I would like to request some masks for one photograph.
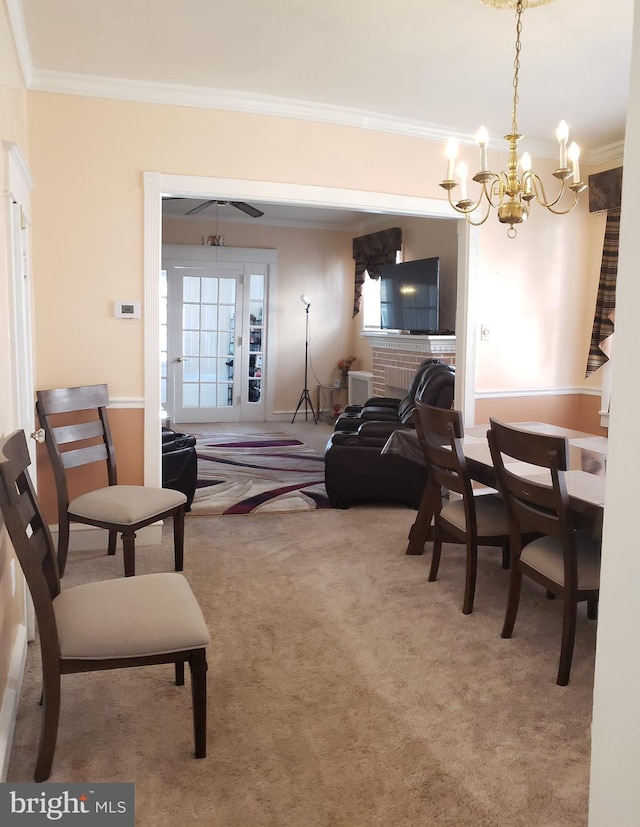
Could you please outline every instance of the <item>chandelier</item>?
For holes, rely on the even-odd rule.
[[[457,143],[453,138],[448,141],[445,153],[448,160],[446,179],[439,183],[447,192],[449,202],[454,209],[465,216],[467,221],[474,226],[479,226],[487,220],[492,208],[496,209],[499,222],[510,225],[507,234],[512,239],[517,233],[515,226],[525,221],[529,214],[530,201],[534,200],[553,213],[559,215],[570,213],[577,204],[580,192],[588,186],[580,180],[579,158],[580,152],[578,145],[573,141],[567,148],[568,130],[567,123],[562,120],[555,134],[559,143],[559,168],[552,173],[560,182],[559,192],[555,200],[548,200],[542,179],[532,169],[531,156],[525,152],[518,158],[518,143],[523,136],[518,133],[517,113],[523,7],[540,5],[550,0],[481,0],[488,5],[516,10],[516,32],[511,133],[504,136],[509,145],[508,170],[497,173],[488,170],[487,149],[489,138],[486,128],[481,127],[475,136],[480,152],[480,169],[471,179],[482,187],[478,198],[475,202],[467,196],[468,169],[463,161],[455,168]],[[567,206],[560,207],[559,203],[567,189],[573,191],[573,201]],[[458,184],[456,174],[460,184],[460,198],[456,202],[452,196],[454,189]],[[475,214],[484,204],[484,213]]]

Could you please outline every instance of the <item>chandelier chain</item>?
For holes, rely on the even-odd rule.
[[[512,134],[517,134],[518,129],[517,124],[517,106],[519,102],[519,95],[518,90],[520,61],[521,41],[522,21],[521,23],[522,5],[522,0],[518,0],[517,8],[516,41],[515,48],[514,71],[513,86],[514,92],[513,97],[512,120]]]

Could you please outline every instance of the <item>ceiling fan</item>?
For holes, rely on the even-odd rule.
[[[194,215],[204,210],[212,205],[232,206],[244,212],[254,218],[263,216],[264,212],[244,202],[212,199],[207,200],[186,212],[185,215]],[[164,200],[182,200],[182,197],[169,197]]]

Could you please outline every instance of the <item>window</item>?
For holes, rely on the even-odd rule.
[[[381,314],[380,305],[381,279],[372,279],[366,272],[364,282],[362,288],[362,308],[363,328],[369,328],[380,329]]]
[[[362,299],[361,312],[363,329],[374,329],[379,330],[381,322],[381,282],[380,278],[373,280],[365,270],[365,276],[361,294]],[[396,263],[400,263],[403,259],[402,253],[399,249],[396,253]]]

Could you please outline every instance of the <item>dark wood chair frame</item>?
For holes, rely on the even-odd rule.
[[[58,520],[58,563],[60,575],[64,575],[68,553],[71,522],[82,523],[109,530],[108,555],[115,555],[118,532],[122,535],[125,576],[135,575],[135,537],[137,531],[167,517],[173,517],[175,570],[182,571],[184,564],[184,531],[185,505],[158,512],[133,524],[116,523],[87,518],[69,512],[69,490],[67,470],[85,465],[104,462],[109,486],[118,485],[115,452],[107,412],[109,399],[108,386],[104,384],[36,391],[36,411],[39,422],[46,434],[45,441],[53,471],[57,496]],[[86,416],[86,412],[93,412],[93,420],[56,424],[64,415]]]
[[[443,542],[447,540],[464,543],[466,547],[466,575],[463,606],[463,614],[470,614],[473,610],[477,576],[478,545],[502,548],[502,569],[508,569],[510,564],[509,538],[507,534],[489,535],[485,534],[479,535],[476,503],[472,483],[462,445],[464,434],[462,414],[458,410],[436,408],[417,402],[414,414],[415,427],[428,470],[427,485],[425,495],[430,501],[429,513],[434,514],[433,551],[428,581],[432,582],[437,579]],[[465,531],[442,517],[442,489],[458,493],[463,498],[465,518]]]
[[[184,685],[184,664],[188,662],[191,673],[195,758],[206,758],[206,682],[207,664],[205,647],[157,655],[93,660],[61,658],[53,601],[61,591],[59,571],[52,537],[39,509],[37,498],[28,471],[30,460],[24,432],[16,430],[4,443],[0,457],[0,507],[10,538],[26,579],[34,604],[41,647],[43,675],[43,719],[34,779],[38,782],[46,780],[51,772],[59,722],[61,691],[60,675],[73,673],[115,669],[166,663],[175,663],[175,685]]]
[[[599,589],[578,589],[578,552],[575,527],[564,475],[568,467],[568,439],[561,437],[529,432],[513,427],[491,418],[487,436],[500,489],[507,504],[510,525],[512,564],[507,608],[502,633],[503,638],[511,638],[517,615],[523,574],[539,584],[547,591],[547,597],[558,597],[564,601],[561,649],[557,681],[558,685],[568,685],[574,649],[578,602],[587,601],[587,614],[590,620],[597,617]],[[564,553],[564,583],[558,583],[521,560],[521,552],[528,542],[521,529],[523,522],[540,536],[556,537],[561,543]],[[550,484],[528,480],[508,470],[502,455],[550,470]]]

